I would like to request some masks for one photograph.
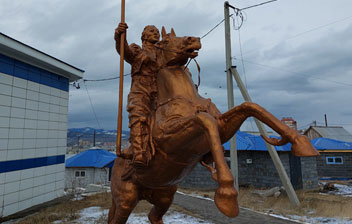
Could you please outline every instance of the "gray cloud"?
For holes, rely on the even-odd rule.
[[[351,19],[297,37],[291,38],[297,34],[350,15],[351,2],[347,0],[336,2],[314,0],[310,1],[280,1],[246,11],[246,20],[241,30],[242,49],[244,54],[246,76],[244,77],[242,63],[233,59],[233,64],[238,66],[238,70],[248,85],[248,90],[253,100],[262,105],[279,118],[285,116],[293,116],[298,122],[298,126],[303,126],[314,120],[322,121],[325,113],[330,123],[343,124],[351,124],[351,86],[330,82],[352,83],[352,30]],[[120,2],[103,1],[35,0],[37,1],[1,0],[0,21],[1,32],[73,65],[86,70],[84,79],[93,79],[117,76],[119,72],[119,57],[114,48],[113,32],[120,19]],[[126,20],[129,26],[127,38],[129,42],[140,44],[141,31],[145,25],[153,24],[160,28],[164,25],[168,31],[173,26],[178,36],[187,35],[202,36],[223,18],[223,2],[208,0],[196,1],[192,0],[174,1],[147,0],[143,1],[131,0],[126,2]],[[226,111],[227,107],[225,61],[224,29],[222,24],[201,41],[203,46],[197,59],[201,69],[201,84],[199,91],[202,96],[211,98],[221,111]],[[116,129],[118,80],[104,82],[87,82],[88,89],[101,126],[110,129]],[[70,88],[69,127],[98,126],[93,114],[83,82],[79,90]],[[232,31],[232,54],[240,60],[238,31]],[[242,8],[259,2],[242,0],[230,3]],[[130,77],[125,77],[124,102],[125,106],[130,83]],[[235,94],[236,105],[243,101],[237,88]],[[196,81],[197,70],[192,62],[190,68]],[[127,113],[124,109],[124,129],[127,129]],[[130,67],[126,63],[125,73],[130,73]],[[251,125],[248,121],[243,127],[251,129]],[[345,128],[352,132],[352,125],[346,125]]]

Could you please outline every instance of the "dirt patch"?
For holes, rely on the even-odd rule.
[[[296,193],[301,203],[301,207],[294,207],[290,202],[287,194],[283,193],[278,197],[263,197],[253,193],[256,189],[252,187],[248,187],[246,188],[240,188],[240,191],[238,199],[239,205],[242,207],[247,208],[266,213],[271,213],[283,215],[292,215],[312,217],[339,217],[352,219],[352,197],[345,197],[340,195],[322,194],[318,189],[314,190],[298,190]],[[213,199],[215,191],[208,191],[185,189],[179,189],[179,191],[189,194],[193,194]],[[343,183],[339,182],[339,184],[347,184]]]
[[[101,193],[85,197],[81,200],[69,200],[63,201],[45,208],[42,208],[36,211],[34,214],[26,216],[15,223],[22,224],[31,224],[35,223],[40,224],[50,224],[58,220],[62,223],[70,223],[80,217],[80,211],[85,208],[94,207],[92,206],[99,207],[103,209],[109,209],[111,206],[112,198],[111,193],[105,192],[107,193]],[[143,214],[147,215],[152,208],[152,205],[146,201],[142,200],[137,205],[133,211],[133,213],[143,215]],[[198,218],[202,218],[199,215],[191,213],[191,212],[181,207],[176,205],[172,205],[168,212],[178,212]],[[95,223],[107,223],[107,214],[101,216]]]
[[[50,224],[55,221],[58,220],[69,223],[73,220],[79,218],[79,211],[85,208],[93,206],[98,206],[104,209],[110,208],[111,204],[111,193],[101,193],[87,197],[86,197],[81,200],[69,200],[41,209],[37,212],[31,215],[25,217],[25,219],[19,221],[16,223],[23,224],[31,224],[35,223],[40,224]]]

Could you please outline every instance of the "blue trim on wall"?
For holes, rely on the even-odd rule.
[[[20,160],[16,160],[6,161],[0,162],[0,173],[3,173],[15,171],[28,169],[46,166],[54,165],[58,164],[65,163],[65,155],[59,155],[57,156],[44,157],[36,158],[24,159]]]
[[[69,91],[69,81],[67,78],[50,72],[36,67],[28,64],[6,56],[0,53],[0,72],[20,78],[38,83],[65,91]]]

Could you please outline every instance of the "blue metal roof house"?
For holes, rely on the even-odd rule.
[[[252,185],[256,187],[268,187],[283,186],[270,156],[268,152],[264,141],[262,137],[239,131],[236,134],[237,154],[238,160],[239,182],[240,185]],[[318,183],[318,178],[315,158],[301,158],[293,156],[290,152],[291,150],[291,144],[287,144],[283,146],[274,146],[286,171],[290,178],[293,185],[296,189],[306,189],[315,188]],[[210,175],[206,172],[204,167],[197,166],[191,174],[181,185],[185,187],[193,187],[214,188],[217,186],[215,182],[212,182]],[[230,147],[229,141],[222,145],[225,147],[225,156],[229,157]],[[275,138],[279,138],[276,136],[269,136]],[[228,164],[230,167],[229,158],[228,160]]]
[[[109,183],[111,176],[111,169],[117,156],[113,153],[107,151],[103,149],[92,148],[76,155],[66,160],[66,172],[65,170],[66,176],[66,188],[86,187],[89,184],[97,184],[106,185]]]
[[[65,167],[68,168],[79,168],[86,167],[97,168],[112,167],[114,163],[114,160],[118,157],[114,154],[103,149],[90,149],[76,155],[66,160],[66,164]]]
[[[311,140],[314,147],[319,151],[321,155],[316,158],[317,162],[317,166],[318,174],[320,178],[327,178],[325,177],[334,178],[352,178],[352,143],[350,142],[341,141],[327,138],[319,138]]]

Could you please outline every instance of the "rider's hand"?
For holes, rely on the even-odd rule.
[[[115,29],[115,40],[119,38],[120,38],[121,34],[126,32],[128,27],[126,23],[119,23],[118,27]]]

